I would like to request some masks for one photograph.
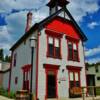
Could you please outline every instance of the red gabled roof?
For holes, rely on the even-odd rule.
[[[81,35],[79,33],[75,27],[70,20],[65,20],[64,18],[57,16],[53,19],[53,20],[46,25],[46,29],[52,30],[60,33],[66,34],[66,36],[80,40],[78,39],[82,39]]]

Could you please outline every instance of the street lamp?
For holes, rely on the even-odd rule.
[[[33,59],[34,53],[34,49],[36,46],[36,39],[37,41],[36,37],[31,37],[30,40],[31,53],[31,70],[30,83],[30,100],[32,100],[32,86],[33,74]]]

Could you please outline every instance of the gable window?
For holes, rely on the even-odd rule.
[[[53,37],[48,35],[47,38],[48,36],[47,40],[48,38],[47,48],[48,46],[47,50],[48,48],[47,55],[48,57],[61,58],[61,51],[60,40],[61,42],[60,38],[56,37]]]
[[[16,62],[17,54],[17,53],[14,54],[13,65],[14,66],[16,66]]]
[[[79,61],[79,59],[78,56],[79,58],[78,53],[78,42],[70,41],[68,39],[68,60]]]

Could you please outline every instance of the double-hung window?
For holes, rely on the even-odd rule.
[[[69,80],[70,78],[69,82],[70,88],[76,87],[80,87],[80,73],[76,71],[69,71]]]
[[[69,41],[68,39],[68,60],[79,61],[78,50],[78,42],[73,41]]]
[[[47,51],[47,55],[48,57],[61,58],[61,51],[60,40],[61,42],[60,38],[56,37],[53,37],[48,35],[48,39],[47,48],[48,46]]]

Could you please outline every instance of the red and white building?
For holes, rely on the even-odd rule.
[[[27,18],[27,22],[26,31],[24,35],[11,47],[12,54],[11,71],[9,79],[9,83],[8,85],[9,91],[16,91],[21,89],[25,89],[30,90],[30,85],[29,87],[30,81],[31,60],[31,57],[30,39],[32,36],[36,37],[37,41],[36,42],[36,47],[34,48],[33,67],[33,85],[32,90],[38,100],[44,100],[50,98],[66,98],[70,97],[70,92],[69,92],[71,88],[76,87],[86,86],[85,64],[84,61],[84,48],[83,41],[84,43],[87,39],[86,37],[80,28],[75,21],[70,13],[66,7],[68,3],[68,1],[64,0],[51,0],[47,5],[50,9],[50,16],[38,23],[37,23],[31,27],[30,28],[30,24],[32,19],[32,13],[30,12],[28,13]]]

